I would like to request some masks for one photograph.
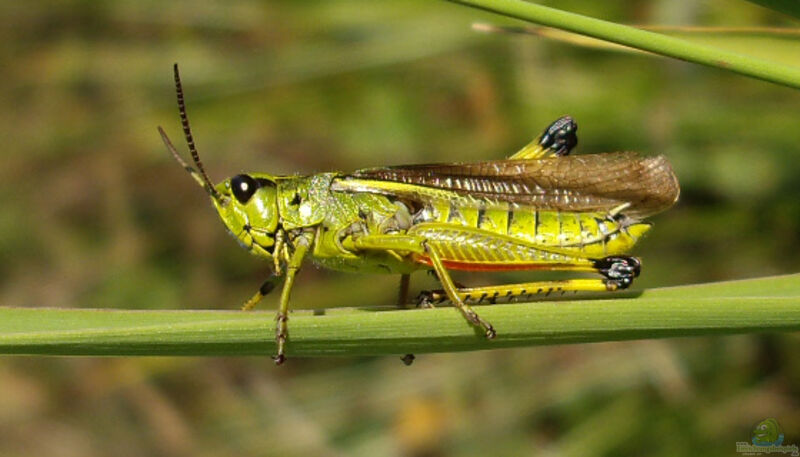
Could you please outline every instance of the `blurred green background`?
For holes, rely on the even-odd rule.
[[[0,303],[4,306],[99,307],[140,309],[235,308],[256,290],[269,266],[240,249],[225,232],[207,198],[166,153],[155,128],[161,124],[183,149],[170,66],[179,61],[197,145],[214,180],[244,171],[306,173],[418,162],[478,160],[507,157],[560,115],[571,114],[580,123],[578,154],[624,149],[669,156],[682,183],[681,201],[673,210],[653,218],[656,227],[635,251],[645,260],[639,288],[800,272],[800,92],[694,65],[642,55],[581,48],[530,36],[479,34],[470,29],[471,22],[513,23],[442,1],[238,2],[79,1],[0,2],[0,136],[3,140],[0,182]],[[237,456],[735,455],[735,441],[750,441],[752,425],[772,416],[783,426],[788,444],[800,442],[798,335],[792,334],[644,341],[422,356],[409,368],[395,358],[293,359],[277,370],[267,358],[0,358],[0,455],[101,456]],[[794,26],[787,18],[745,2],[717,0],[698,2],[564,0],[544,3],[580,13],[631,24],[738,26]],[[339,274],[308,268],[300,274],[293,301],[297,308],[393,304],[398,278]],[[800,47],[791,35],[743,42],[727,37],[728,46],[800,66]],[[412,293],[433,284],[425,274],[412,277]],[[473,276],[463,280],[478,284],[499,279]],[[268,297],[261,308],[275,307],[275,297]]]

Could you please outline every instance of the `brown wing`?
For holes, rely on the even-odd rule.
[[[373,192],[425,201],[451,194],[489,201],[507,202],[536,208],[566,211],[608,211],[627,203],[631,205],[623,212],[631,217],[644,217],[665,210],[674,204],[679,194],[678,181],[667,159],[662,156],[642,158],[631,152],[551,157],[540,159],[504,160],[469,163],[413,165],[360,170],[340,178],[334,184],[334,189]]]

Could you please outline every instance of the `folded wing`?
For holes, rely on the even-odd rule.
[[[632,152],[551,157],[536,159],[508,160],[447,164],[429,164],[365,169],[337,178],[333,185],[334,190],[379,193],[422,202],[457,197],[466,197],[488,206],[495,202],[504,202],[538,209],[580,212],[609,211],[626,204],[625,215],[641,218],[663,211],[674,204],[679,194],[678,181],[667,159],[662,156],[643,158]]]

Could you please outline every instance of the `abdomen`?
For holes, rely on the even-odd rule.
[[[590,260],[625,253],[630,250],[642,234],[650,228],[650,224],[638,222],[619,222],[601,213],[542,211],[518,207],[483,209],[446,202],[425,207],[417,219],[418,223],[408,232],[426,238],[431,246],[437,249],[448,267],[455,269],[480,270],[502,270],[562,268],[566,265],[574,266],[578,269],[591,264]],[[421,255],[418,259],[421,263],[430,263]]]

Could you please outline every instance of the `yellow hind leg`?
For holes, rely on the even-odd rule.
[[[463,287],[458,288],[454,293],[465,303],[479,303],[486,302],[493,303],[499,300],[509,301],[519,298],[525,299],[537,296],[543,296],[547,297],[554,293],[559,294],[572,291],[595,292],[615,291],[629,287],[635,277],[639,275],[640,269],[640,262],[637,258],[631,257],[612,256],[594,261],[594,269],[605,278],[587,278],[530,282],[495,286],[473,287],[469,288]],[[448,299],[450,295],[441,290],[422,292],[418,298],[420,305],[428,305],[442,302]]]
[[[554,294],[562,294],[569,291],[600,292],[618,289],[615,285],[607,283],[605,279],[570,279],[564,280],[542,281],[492,286],[461,288],[456,291],[460,299],[467,303],[479,304],[484,302],[493,303],[499,300],[529,299],[538,296],[548,297]],[[423,292],[420,297],[420,304],[440,303],[448,299],[447,295],[441,290]]]

